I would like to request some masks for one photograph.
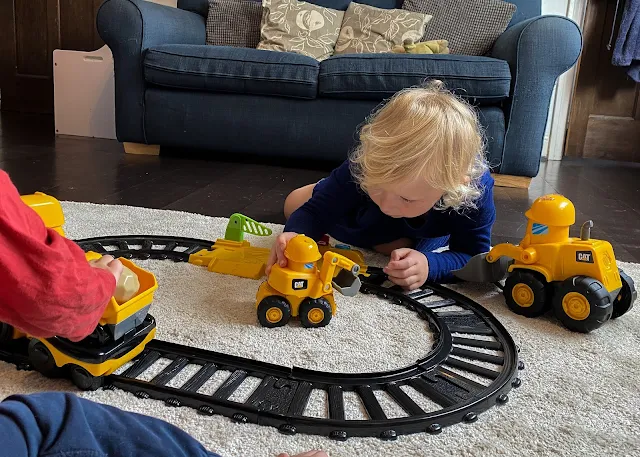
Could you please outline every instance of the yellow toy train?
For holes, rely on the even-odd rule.
[[[126,259],[120,258],[122,264],[136,275],[139,283],[138,291],[130,298],[120,303],[112,297],[98,325],[90,336],[77,343],[58,337],[39,339],[23,333],[4,323],[0,323],[0,345],[10,340],[28,339],[28,359],[35,369],[46,376],[55,377],[68,375],[79,388],[86,390],[94,390],[103,385],[103,377],[110,374],[142,352],[148,342],[154,338],[156,333],[156,321],[148,312],[158,286],[155,276]],[[23,201],[39,214],[48,228],[52,228],[64,236],[64,216],[59,202],[54,198],[42,193],[22,196]],[[88,260],[99,258],[99,254],[89,251],[86,255]]]
[[[315,240],[303,235],[298,235],[289,241],[284,253],[288,263],[286,267],[274,265],[266,281],[260,285],[256,298],[256,304],[258,320],[262,326],[271,328],[285,325],[293,317],[299,316],[302,326],[309,328],[326,326],[337,310],[333,294],[334,288],[346,296],[353,296],[359,291],[361,284],[359,277],[360,265],[347,257],[328,250],[322,256]],[[322,258],[321,267],[317,264]]]
[[[539,197],[525,214],[528,220],[526,234],[518,246],[506,243],[496,245],[490,252],[473,257],[464,268],[453,272],[460,279],[479,282],[498,282],[506,277],[503,293],[508,307],[515,313],[529,317],[535,317],[543,314],[552,308],[557,317],[565,327],[573,331],[586,333],[598,328],[610,319],[620,317],[631,309],[638,295],[632,279],[618,268],[612,245],[608,241],[592,239],[589,234],[594,222],[588,221],[583,224],[579,238],[569,236],[570,227],[575,223],[575,208],[571,201],[561,195],[551,194]]]

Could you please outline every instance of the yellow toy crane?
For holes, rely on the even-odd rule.
[[[337,310],[333,294],[334,289],[348,296],[353,296],[359,291],[361,284],[359,277],[360,267],[357,263],[339,254],[327,250],[322,257],[315,240],[303,235],[298,235],[289,241],[284,253],[288,263],[286,267],[274,265],[266,281],[260,285],[256,298],[256,304],[258,320],[262,326],[271,328],[286,325],[290,318],[298,316],[303,326],[309,328],[326,326]],[[317,263],[322,258],[322,266],[318,268]],[[336,276],[336,269],[340,270]]]
[[[503,293],[508,307],[515,313],[529,317],[535,317],[543,314],[552,308],[563,325],[573,331],[587,333],[598,328],[610,319],[620,317],[631,309],[638,295],[632,279],[618,268],[611,244],[607,241],[592,239],[590,233],[594,222],[588,221],[582,225],[580,238],[569,237],[569,229],[575,222],[575,208],[572,202],[561,195],[551,194],[539,197],[525,214],[528,220],[526,234],[518,246],[506,243],[496,245],[490,252],[473,257],[464,268],[455,271],[454,275],[463,280],[481,282],[498,282],[506,277]]]

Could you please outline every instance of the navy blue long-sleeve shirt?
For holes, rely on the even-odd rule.
[[[410,220],[402,218],[393,218],[384,214],[368,195],[361,190],[351,174],[349,162],[346,161],[326,178],[316,185],[312,198],[292,214],[285,226],[285,231],[302,233],[318,241],[326,233],[341,241],[362,248],[370,248],[402,238],[409,238],[415,241],[416,248],[426,255],[429,266],[428,281],[445,282],[453,279],[452,271],[462,267],[473,255],[490,251],[491,229],[496,217],[493,195],[494,180],[488,172],[479,178],[482,194],[475,203],[476,208],[459,211],[430,209],[420,220]],[[448,237],[449,250],[439,253],[421,247],[421,240]]]
[[[41,393],[37,394],[10,396],[0,403],[0,457],[190,457],[221,457],[208,451],[197,441],[185,432],[159,419],[128,412],[80,398],[70,393]]]

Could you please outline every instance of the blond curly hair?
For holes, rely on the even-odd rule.
[[[488,167],[484,154],[485,149],[483,132],[476,112],[469,104],[446,89],[441,81],[434,80],[423,86],[404,89],[396,94],[380,109],[369,117],[360,130],[360,143],[350,156],[352,174],[365,193],[370,189],[385,184],[394,184],[421,179],[434,188],[442,190],[443,196],[435,207],[441,210],[448,209],[459,210],[476,207],[475,202],[483,191],[479,186],[479,177],[485,173]]]

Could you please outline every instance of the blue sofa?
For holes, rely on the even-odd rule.
[[[500,36],[488,56],[375,54],[338,55],[321,62],[302,55],[243,48],[207,46],[205,28],[208,0],[179,0],[177,9],[141,0],[106,0],[98,11],[97,31],[113,52],[115,67],[116,117],[117,138],[122,142],[208,150],[212,157],[248,154],[280,157],[302,163],[306,158],[343,161],[357,140],[357,127],[383,100],[404,87],[416,85],[429,78],[438,78],[477,107],[486,132],[488,157],[494,173],[532,178],[538,172],[545,128],[553,87],[557,78],[577,61],[582,47],[581,31],[573,21],[557,16],[540,16],[540,0],[511,0],[519,7],[508,29]],[[399,7],[400,0],[361,0],[365,3],[384,8]],[[346,9],[349,0],[311,0],[319,4]]]

